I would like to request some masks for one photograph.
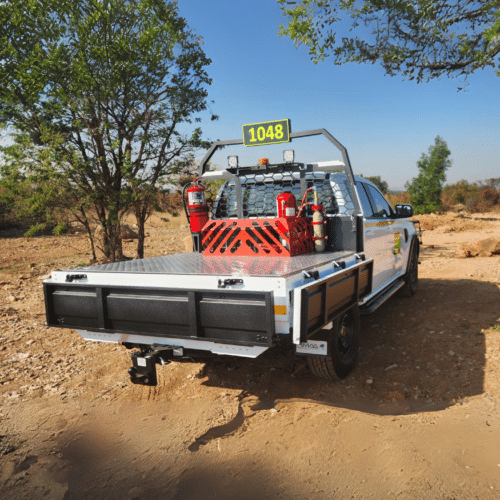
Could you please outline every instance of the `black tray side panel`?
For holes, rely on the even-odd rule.
[[[67,283],[44,283],[47,324],[54,327],[72,328],[110,333],[129,333],[172,338],[184,337],[193,339],[235,344],[248,345],[271,346],[275,332],[274,303],[272,292],[258,292],[238,290],[198,290],[91,285]]]

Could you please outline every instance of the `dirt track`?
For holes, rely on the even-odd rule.
[[[412,299],[394,298],[362,322],[364,334],[357,368],[345,381],[334,383],[313,378],[302,359],[294,359],[286,349],[269,352],[254,360],[214,358],[195,363],[175,363],[159,368],[159,386],[152,389],[129,384],[127,370],[130,365],[126,350],[120,346],[86,343],[75,332],[45,327],[41,278],[51,270],[89,262],[86,240],[79,235],[25,239],[13,233],[1,233],[0,336],[0,488],[2,499],[150,499],[232,499],[236,498],[329,499],[361,498],[448,499],[500,499],[500,256],[458,259],[454,252],[460,245],[500,235],[500,214],[487,214],[464,219],[454,215],[421,218],[425,230],[421,257],[419,293]],[[183,251],[185,229],[173,228],[157,219],[152,222],[146,256]],[[133,255],[134,242],[126,243],[125,254]]]

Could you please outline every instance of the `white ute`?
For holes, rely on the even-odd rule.
[[[289,133],[289,140],[321,136],[342,153],[342,161],[296,163],[287,149],[284,162],[273,164],[265,161],[241,168],[231,156],[231,168],[208,172],[207,166],[215,150],[244,143],[245,139],[215,142],[200,164],[200,177],[204,180],[225,179],[211,210],[211,216],[201,232],[193,235],[194,252],[56,271],[44,283],[47,322],[49,326],[75,329],[86,340],[120,343],[129,348],[139,348],[132,355],[133,366],[129,370],[132,383],[156,385],[156,364],[211,353],[255,358],[280,342],[291,342],[296,354],[307,356],[311,370],[320,377],[344,378],[355,366],[360,332],[360,314],[370,314],[397,291],[410,298],[417,292],[418,278],[419,238],[421,233],[409,219],[414,214],[411,205],[398,205],[394,210],[375,185],[364,178],[354,177],[346,149],[323,128],[312,131]],[[314,203],[305,203],[299,215],[294,209],[284,218],[279,218],[276,199],[281,193],[290,193],[300,202],[311,187],[316,197]],[[315,224],[321,224],[326,248],[319,253],[314,250],[313,234],[318,235]],[[322,212],[323,223],[312,222],[314,210]]]

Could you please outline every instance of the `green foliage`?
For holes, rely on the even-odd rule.
[[[451,160],[447,158],[451,155],[446,142],[439,136],[436,136],[434,145],[429,148],[429,155],[423,153],[417,165],[420,174],[405,186],[410,196],[410,200],[416,213],[418,214],[434,212],[440,208],[442,204],[441,199],[441,194],[446,177],[445,172],[451,165]]]
[[[279,27],[279,36],[288,35],[297,46],[304,44],[309,48],[309,53],[315,64],[332,54],[335,63],[356,62],[380,63],[389,75],[400,73],[419,82],[425,77],[429,79],[445,74],[449,76],[467,75],[486,66],[498,67],[500,48],[500,1],[475,1],[461,0],[438,2],[429,0],[411,1],[389,0],[365,0],[358,2],[351,0],[330,1],[326,0],[303,0],[299,1],[277,0],[289,25]],[[338,32],[347,34],[339,37]],[[350,32],[360,36],[350,36]]]
[[[461,205],[470,210],[475,206],[476,206],[480,196],[479,191],[479,186],[475,183],[469,184],[467,180],[462,180],[454,184],[445,186],[443,189],[442,196],[443,208],[452,209],[456,205]]]
[[[381,192],[386,196],[389,192],[389,187],[387,182],[382,180],[380,176],[374,176],[366,177],[361,174],[360,175],[360,176],[368,180],[377,186]]]
[[[54,227],[53,231],[52,231],[54,235],[61,235],[66,233],[68,229],[68,225],[65,223],[59,223]]]
[[[30,227],[24,234],[25,237],[28,238],[34,237],[41,234],[45,233],[47,231],[48,225],[47,223],[36,223]]]
[[[18,166],[12,158],[6,157],[0,164],[0,206],[4,207],[4,221],[9,220],[11,226],[24,228],[30,227],[29,234],[38,234],[66,221],[66,214],[62,212],[56,198],[60,195],[59,184],[54,180],[50,182],[41,179],[37,181]],[[11,151],[15,150],[14,146]]]
[[[409,204],[410,202],[410,197],[408,193],[406,192],[389,192],[386,196],[387,199],[390,204],[394,207],[399,204]]]
[[[22,179],[25,187],[33,187],[34,194],[19,191],[29,210],[67,209],[84,225],[91,237],[91,226],[101,225],[103,237],[100,247],[110,260],[121,259],[120,220],[130,207],[134,208],[138,223],[142,228],[151,211],[159,187],[170,176],[181,173],[192,161],[197,149],[209,147],[198,127],[190,133],[180,133],[179,126],[192,124],[193,116],[206,109],[207,87],[211,82],[205,70],[211,62],[201,48],[201,39],[190,31],[184,18],[178,15],[176,3],[163,0],[85,0],[77,2],[62,0],[7,0],[0,3],[0,61],[0,122],[14,139],[14,145],[0,147],[4,160],[1,173],[15,192],[16,178]]]

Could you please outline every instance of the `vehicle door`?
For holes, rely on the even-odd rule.
[[[364,203],[368,202],[371,209],[371,215],[365,218],[365,251],[367,256],[375,258],[373,286],[374,290],[383,286],[401,272],[402,260],[400,253],[400,231],[396,223],[395,213],[390,205],[380,192],[373,186],[367,183],[360,182],[360,187],[359,191],[363,193],[359,196],[367,195]]]
[[[381,284],[392,279],[402,272],[403,262],[401,251],[401,232],[395,212],[383,195],[377,188],[369,184],[365,183],[365,188],[374,213],[371,221],[374,232],[383,240],[384,262],[385,260],[384,269],[385,269],[384,280]]]

